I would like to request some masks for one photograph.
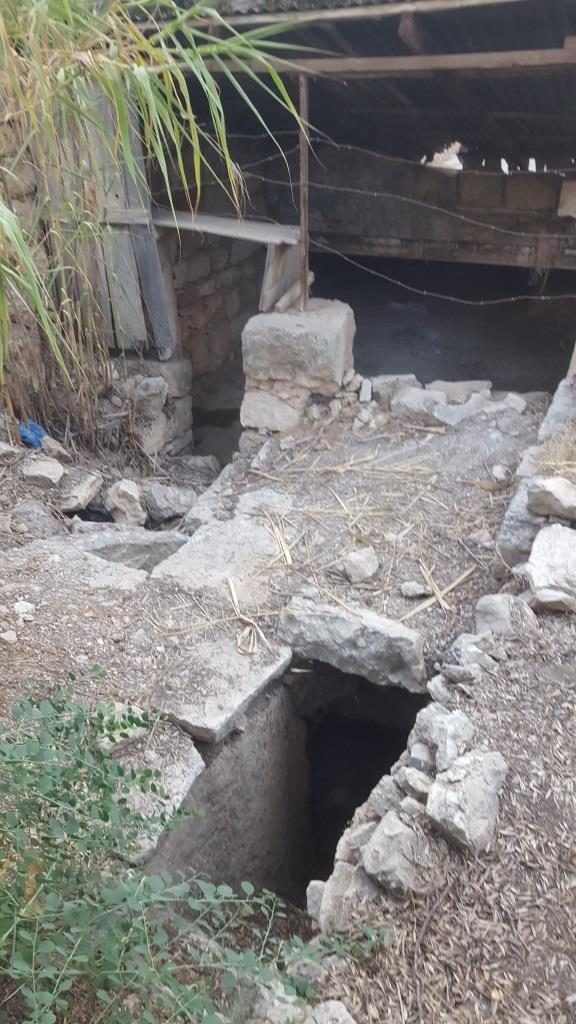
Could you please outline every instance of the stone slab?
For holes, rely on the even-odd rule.
[[[204,641],[196,644],[190,670],[170,679],[170,689],[160,688],[153,697],[153,703],[164,708],[169,717],[197,739],[213,742],[219,741],[232,732],[246,706],[273,680],[281,676],[290,664],[292,653],[289,647],[275,645],[270,649],[261,644],[258,652],[251,656],[240,654],[233,636],[215,641]]]
[[[225,521],[211,520],[200,526],[184,547],[154,570],[153,575],[158,578],[172,577],[188,590],[211,589],[230,595],[228,579],[232,578],[240,601],[254,599],[265,587],[263,576],[266,567],[279,553],[279,545],[266,525],[265,511],[287,510],[292,505],[288,497],[267,487],[241,494],[233,515]],[[202,511],[199,501],[192,511],[193,516]]]

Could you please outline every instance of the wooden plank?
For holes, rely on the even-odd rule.
[[[409,12],[433,13],[491,6],[502,6],[512,3],[526,2],[523,0],[401,0],[401,2],[380,3],[333,9],[325,9],[305,11],[268,12],[240,15],[232,15],[225,17],[226,22],[234,26],[274,24],[300,25],[328,21],[350,21],[394,17]]]
[[[444,72],[472,74],[515,75],[556,72],[573,68],[576,64],[576,48],[534,50],[474,52],[439,54],[363,57],[320,57],[299,59],[292,62],[277,59],[273,61],[279,70],[292,73],[304,73],[319,77],[324,76],[334,78],[407,78]],[[268,73],[256,61],[250,65],[250,71],[261,74]],[[214,64],[210,70],[216,75],[220,70]],[[235,68],[235,73],[241,73],[241,69]]]
[[[259,306],[260,312],[267,312],[273,309],[277,301],[298,283],[299,271],[298,247],[283,245],[268,245]]]
[[[129,229],[140,279],[141,298],[146,311],[155,350],[160,359],[169,359],[179,347],[179,334],[174,295],[169,295],[167,278],[160,258],[155,229],[151,221],[150,197],[147,184],[145,164],[140,137],[134,122],[131,131],[132,147],[138,173],[134,177],[125,165],[124,174],[127,201],[124,208],[134,208],[141,213],[141,222],[132,222]]]
[[[299,240],[299,228],[295,226],[206,214],[192,214],[191,212],[154,209],[149,213],[140,209],[107,210],[106,219],[112,224],[135,225],[139,224],[157,227],[191,231],[266,244],[296,246]]]

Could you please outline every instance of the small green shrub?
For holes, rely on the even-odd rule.
[[[127,800],[132,787],[160,793],[159,781],[152,771],[128,771],[106,753],[106,740],[121,739],[129,727],[150,725],[146,718],[129,712],[118,721],[102,707],[95,712],[60,696],[38,702],[26,701],[13,710],[13,725],[0,734],[0,970],[2,1011],[22,1007],[23,1024],[50,1024],[77,1021],[76,1006],[92,1008],[80,1018],[96,1024],[126,1024],[136,1019],[144,1024],[156,1024],[160,1021],[216,1021],[215,1009],[243,978],[267,980],[277,950],[270,936],[270,924],[279,907],[273,894],[257,895],[248,882],[241,893],[197,879],[176,882],[167,876],[146,876],[128,865],[142,838],[158,825],[158,819],[143,819],[131,811]],[[241,950],[249,935],[254,949]]]
[[[133,866],[144,838],[156,834],[163,817],[143,818],[130,809],[131,788],[163,795],[157,775],[150,770],[126,770],[109,752],[131,729],[152,726],[148,716],[128,710],[118,718],[103,706],[92,711],[60,694],[48,700],[23,702],[13,710],[11,725],[0,732],[0,1015],[27,1024],[158,1024],[184,1021],[220,1024],[220,1014],[239,993],[241,1002],[252,984],[282,981],[289,994],[309,997],[313,991],[293,974],[293,964],[306,958],[319,960],[329,953],[365,955],[386,936],[367,931],[351,944],[340,938],[316,941],[313,948],[297,938],[288,942],[282,938],[284,909],[274,893],[256,893],[253,884],[244,882],[238,895],[227,885],[216,885],[199,878],[176,880],[166,875],[145,875]]]

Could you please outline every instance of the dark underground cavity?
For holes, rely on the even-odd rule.
[[[254,702],[239,730],[220,744],[198,744],[208,766],[196,783],[184,809],[190,814],[178,829],[166,835],[149,870],[193,870],[217,882],[225,882],[236,887],[245,880],[272,891],[298,905],[304,905],[307,883],[314,878],[326,879],[332,870],[337,842],[357,808],[402,753],[417,713],[427,699],[393,687],[378,687],[359,677],[344,674],[328,666],[316,663],[295,668]]]

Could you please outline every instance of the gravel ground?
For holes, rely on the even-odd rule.
[[[533,643],[520,642],[496,677],[487,678],[455,702],[474,720],[478,733],[507,758],[510,772],[503,794],[496,840],[488,854],[477,860],[453,853],[445,887],[426,898],[415,900],[383,899],[377,912],[371,911],[371,923],[391,926],[391,944],[367,966],[351,966],[329,980],[321,994],[344,998],[359,1024],[375,1021],[386,1024],[462,1024],[492,1020],[522,1024],[569,1024],[576,1020],[576,944],[573,937],[576,914],[576,846],[573,827],[576,814],[576,668],[574,664],[575,623],[569,617],[541,616],[541,636]]]

